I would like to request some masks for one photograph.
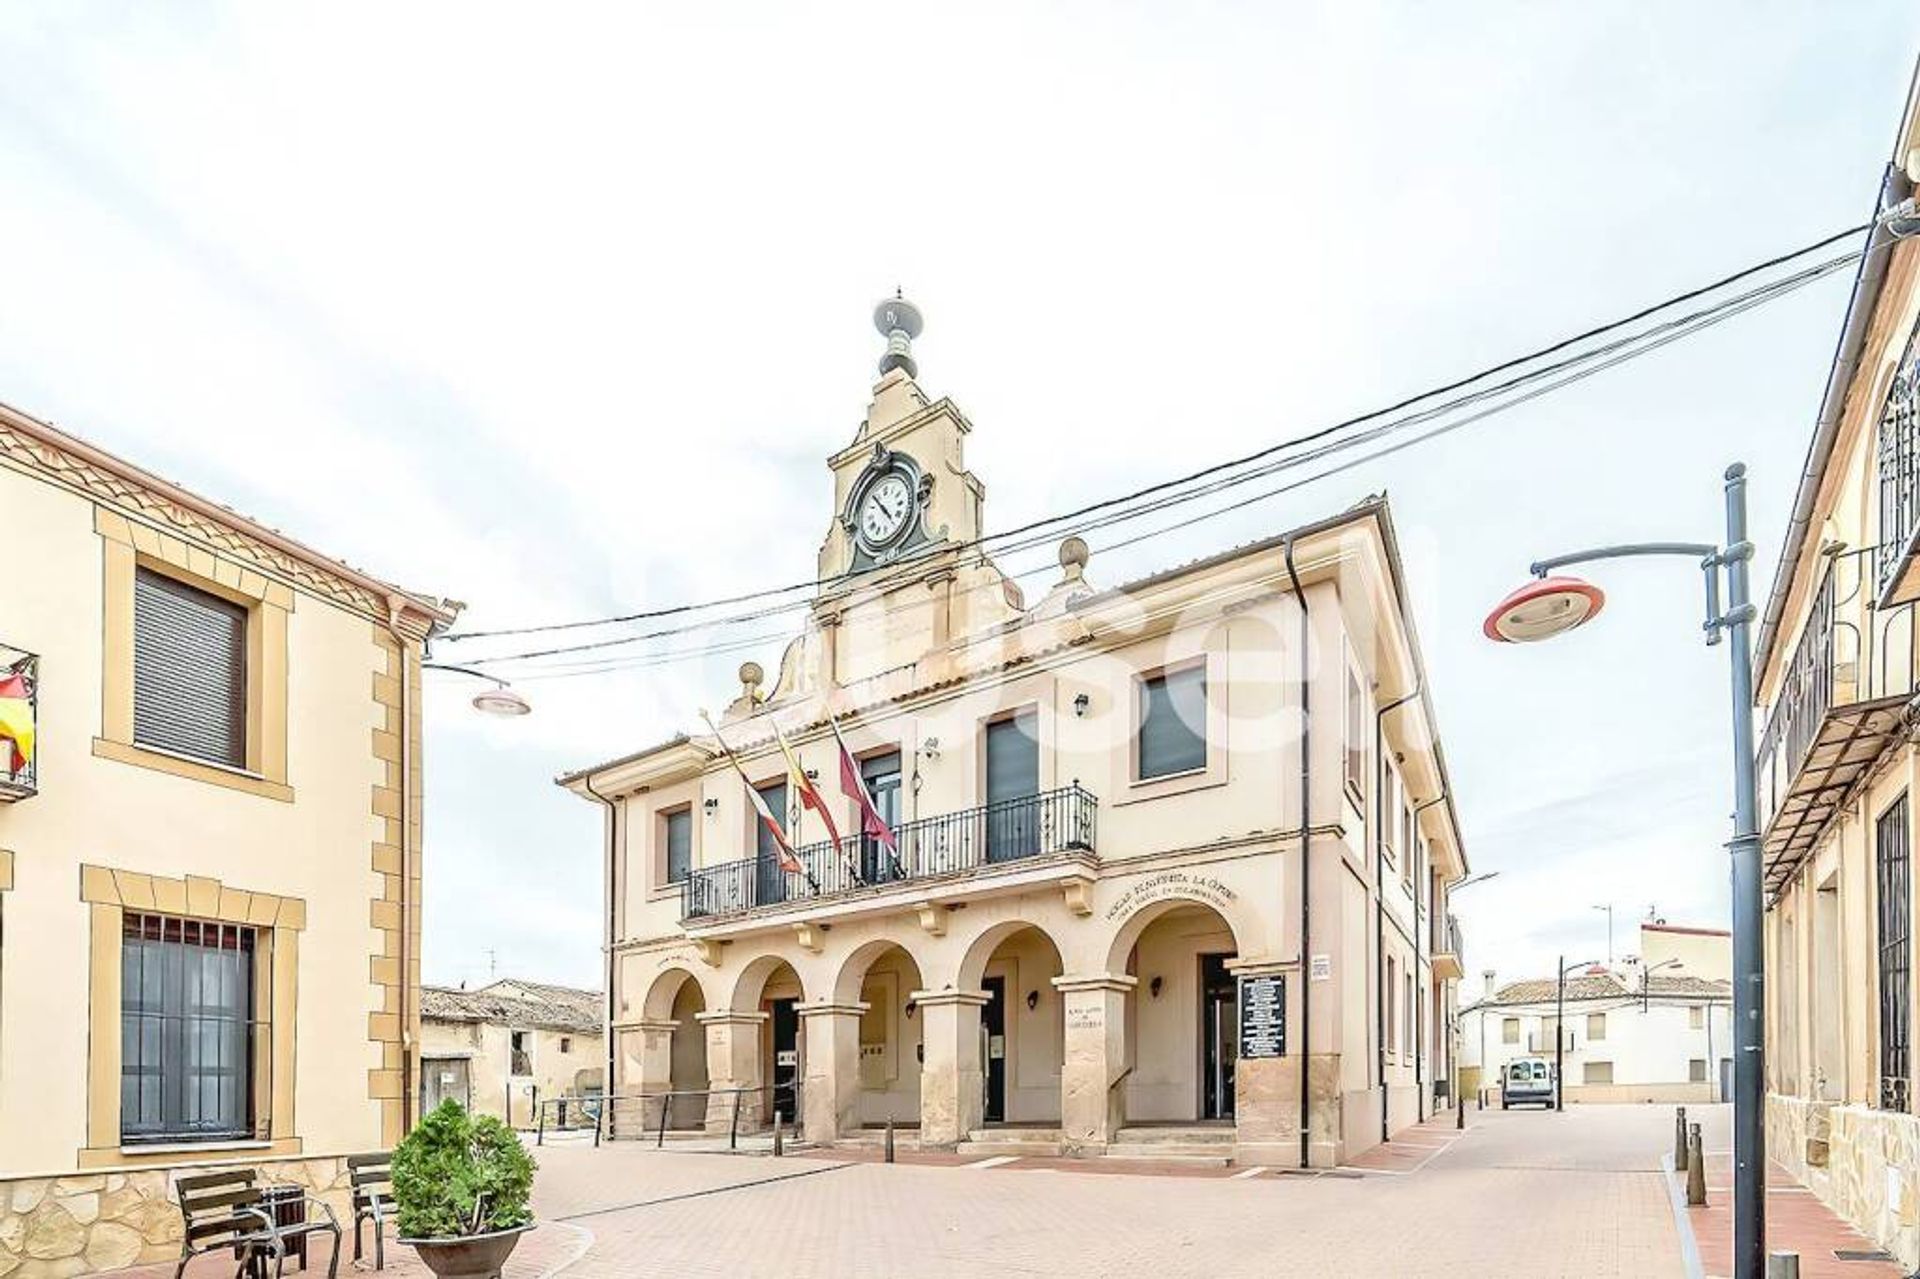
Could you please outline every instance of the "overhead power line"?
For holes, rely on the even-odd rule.
[[[1009,554],[1052,539],[1052,534],[1034,537],[1035,532],[1100,512],[1108,513],[1076,530],[1100,528],[1209,495],[1452,412],[1625,349],[1652,350],[1667,343],[1649,339],[1664,332],[1689,333],[1799,287],[1854,261],[1858,255],[1849,253],[1696,311],[1459,397],[1379,425],[1351,439],[1292,457],[1274,457],[1466,388],[1630,326],[1803,257],[1868,229],[1865,223],[1743,269],[1585,331],[1380,408],[1336,422],[1245,455],[1114,497],[964,542],[946,545],[947,551],[994,547]],[[466,632],[441,638],[450,642],[610,626],[683,615],[807,591],[871,574],[871,570],[633,613],[498,630]],[[468,660],[501,663],[638,643],[651,639],[744,622],[806,607],[804,599],[731,616],[582,644]],[[1244,502],[1170,526],[1178,529],[1250,503]],[[1266,466],[1242,470],[1268,458]]]

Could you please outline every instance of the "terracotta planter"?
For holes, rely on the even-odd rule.
[[[478,1235],[430,1239],[401,1238],[399,1242],[415,1248],[422,1260],[439,1279],[499,1279],[504,1264],[516,1246],[520,1236],[535,1227],[529,1225]]]

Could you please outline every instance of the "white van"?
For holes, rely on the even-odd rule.
[[[1509,1062],[1502,1075],[1501,1104],[1503,1110],[1515,1105],[1538,1104],[1551,1109],[1554,1099],[1554,1082],[1552,1065],[1545,1057],[1520,1057]]]

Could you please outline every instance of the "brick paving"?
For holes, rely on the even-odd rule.
[[[543,1221],[521,1238],[503,1271],[503,1279],[541,1279],[563,1269],[578,1258],[592,1242],[591,1231],[566,1222]],[[365,1257],[359,1264],[353,1261],[351,1232],[344,1233],[340,1263],[341,1279],[358,1274],[379,1275],[386,1279],[432,1279],[432,1274],[413,1249],[395,1241],[389,1228],[383,1271],[374,1272],[371,1227],[365,1227]],[[186,1269],[187,1279],[233,1279],[236,1264],[229,1254],[208,1254],[195,1258]],[[304,1274],[325,1276],[331,1241],[322,1238],[313,1240],[312,1264],[304,1273],[291,1258],[285,1265],[284,1274],[289,1277]],[[172,1279],[176,1262],[136,1267],[114,1273],[114,1279]]]
[[[1770,1162],[1767,1183],[1767,1237],[1769,1250],[1794,1250],[1800,1254],[1800,1279],[1902,1279],[1906,1272],[1892,1261],[1843,1261],[1835,1255],[1837,1249],[1878,1251],[1878,1247],[1832,1212],[1817,1196],[1778,1165]],[[1709,1152],[1706,1157],[1707,1205],[1686,1209],[1706,1277],[1711,1279],[1731,1275],[1733,1236],[1732,1153]],[[1679,1192],[1684,1195],[1685,1173],[1675,1179]]]

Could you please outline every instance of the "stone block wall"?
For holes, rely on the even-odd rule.
[[[1767,1099],[1767,1153],[1812,1189],[1830,1208],[1910,1268],[1920,1266],[1920,1117],[1857,1105],[1838,1105],[1773,1094]]]
[[[131,1169],[0,1181],[0,1279],[58,1279],[156,1262],[174,1262],[180,1255],[183,1226],[173,1189],[175,1176],[207,1171],[221,1165],[198,1165],[175,1169]],[[351,1224],[349,1181],[344,1157],[240,1162],[230,1166],[257,1166],[265,1182],[298,1184],[330,1204],[346,1232]]]

